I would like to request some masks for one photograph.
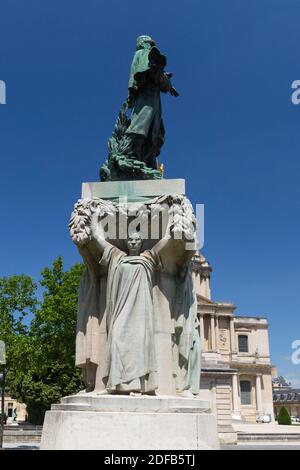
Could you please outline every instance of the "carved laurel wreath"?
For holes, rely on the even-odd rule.
[[[148,218],[150,213],[153,221],[163,211],[167,209],[170,222],[170,234],[173,238],[177,239],[183,238],[189,241],[195,241],[196,237],[196,219],[194,215],[193,208],[189,200],[184,195],[167,195],[160,196],[146,203],[139,204],[136,214],[139,218],[144,217]],[[100,217],[110,216],[114,217],[118,214],[128,215],[128,205],[125,203],[119,203],[97,198],[84,198],[78,200],[71,215],[69,226],[70,234],[73,241],[77,246],[82,247],[92,239],[91,226],[92,215],[98,210]]]

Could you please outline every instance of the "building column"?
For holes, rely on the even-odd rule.
[[[217,315],[215,318],[215,327],[216,343],[216,351],[219,352],[219,346],[218,348],[219,340],[219,319]]]
[[[211,405],[212,411],[216,416],[217,414],[217,401],[216,384],[216,379],[215,379],[210,382],[211,389]]]
[[[216,341],[215,324],[215,319],[214,315],[211,315],[211,347],[212,351],[215,351],[216,349]]]
[[[257,374],[256,377],[256,409],[257,413],[262,414],[263,410],[262,403],[261,384],[261,374]]]
[[[239,399],[238,382],[238,376],[236,372],[232,377],[232,395],[233,401],[232,399],[233,405],[233,414],[238,415],[240,415],[240,403]]]
[[[231,349],[231,353],[234,354],[236,353],[235,337],[234,324],[234,319],[232,316],[230,319],[230,335]]]
[[[202,347],[203,347],[204,343],[204,339],[205,335],[204,330],[204,316],[200,314],[200,335]]]

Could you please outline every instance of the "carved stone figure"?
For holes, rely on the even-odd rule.
[[[128,254],[106,241],[100,224],[94,222],[93,235],[102,255],[100,263],[108,268],[107,283],[107,311],[106,318],[108,335],[107,340],[106,361],[104,375],[107,379],[106,388],[110,391],[132,391],[151,392],[157,388],[157,368],[155,352],[153,304],[153,277],[155,269],[159,266],[159,243],[152,249],[141,253],[142,241],[139,233],[130,234],[127,241]]]
[[[109,215],[114,221],[123,209],[120,204],[99,199],[81,200],[75,205],[70,224],[71,235],[87,266],[80,286],[76,349],[76,364],[85,370],[87,391],[130,392],[153,393],[157,390],[171,393],[188,391],[195,394],[199,393],[200,371],[200,348],[196,304],[189,262],[194,253],[194,249],[186,249],[188,241],[194,246],[195,236],[195,220],[190,203],[184,196],[165,195],[141,205],[139,220],[144,216],[150,217],[151,210],[158,208],[169,213],[165,235],[144,249],[141,233],[134,230],[123,243],[121,248],[109,241],[101,223]],[[165,358],[161,352],[165,348]],[[167,380],[169,385],[161,384]]]

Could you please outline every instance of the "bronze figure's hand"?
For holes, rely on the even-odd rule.
[[[173,96],[178,97],[179,95],[179,93],[173,86],[170,90],[170,94]]]

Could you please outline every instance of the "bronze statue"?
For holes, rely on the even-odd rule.
[[[172,74],[165,71],[166,57],[161,54],[154,41],[150,36],[139,36],[137,40],[136,50],[131,67],[128,89],[128,98],[121,108],[112,137],[109,141],[109,158],[100,170],[101,181],[118,180],[149,179],[158,179],[163,176],[158,168],[157,159],[164,141],[164,126],[161,114],[161,107],[160,92],[169,93],[173,96],[179,96],[171,81]],[[131,120],[126,115],[127,109],[132,107]]]

